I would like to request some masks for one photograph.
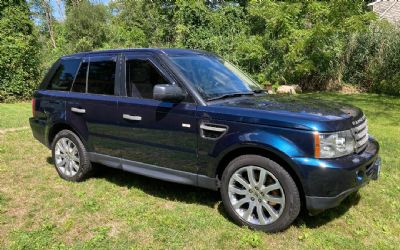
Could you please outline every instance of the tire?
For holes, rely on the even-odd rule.
[[[223,172],[220,191],[225,209],[231,218],[240,226],[246,226],[252,229],[273,233],[281,231],[289,227],[299,214],[301,207],[300,195],[297,187],[294,181],[288,172],[281,166],[277,163],[265,157],[257,155],[243,155],[232,160]],[[253,175],[253,182],[250,181],[250,175]],[[260,177],[264,175],[264,180]]]
[[[83,181],[91,175],[93,168],[89,158],[88,154],[84,145],[80,139],[76,134],[69,130],[61,130],[54,138],[51,147],[53,160],[56,170],[60,177],[68,181],[77,182]],[[68,154],[64,152],[68,150]],[[72,161],[76,164],[71,163]],[[65,159],[64,161],[61,159]]]

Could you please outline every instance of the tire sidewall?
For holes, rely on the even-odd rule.
[[[66,180],[75,182],[83,180],[85,177],[87,165],[90,164],[87,160],[87,154],[86,149],[85,149],[83,144],[77,135],[72,132],[68,130],[62,130],[55,136],[51,147],[52,151],[52,155],[55,168],[60,177]],[[79,153],[79,157],[80,163],[78,172],[73,176],[68,176],[62,173],[57,166],[55,160],[55,147],[58,141],[63,138],[67,138],[73,142],[77,148]]]
[[[282,231],[290,225],[300,212],[300,199],[298,190],[293,180],[285,169],[275,162],[267,158],[256,155],[245,155],[237,158],[230,162],[223,174],[221,184],[221,188],[220,190],[223,202],[227,212],[236,223],[240,225],[267,232],[275,232]],[[250,165],[262,168],[273,174],[279,181],[285,195],[285,207],[280,217],[273,223],[266,225],[259,225],[251,224],[244,220],[237,214],[230,201],[228,188],[231,176],[239,169],[246,166],[250,166]]]

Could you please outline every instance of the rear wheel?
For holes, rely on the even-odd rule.
[[[87,178],[90,174],[92,170],[92,166],[89,159],[87,152],[81,140],[76,134],[69,130],[61,130],[55,137],[52,144],[52,154],[55,167],[60,177],[66,180],[71,181],[81,181]]]
[[[256,155],[245,155],[237,158],[230,162],[223,174],[221,185],[221,194],[224,205],[228,213],[237,224],[247,226],[251,228],[268,232],[276,232],[286,229],[294,220],[298,215],[300,211],[300,198],[297,186],[287,171],[277,163],[267,158]]]

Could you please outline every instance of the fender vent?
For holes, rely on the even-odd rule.
[[[224,125],[213,124],[207,123],[202,123],[200,126],[200,132],[202,137],[206,139],[215,140],[219,139],[220,138],[225,134],[228,129],[228,127]]]

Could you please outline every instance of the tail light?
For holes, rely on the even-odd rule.
[[[32,112],[33,118],[35,115],[36,106],[36,102],[35,98],[32,98]]]

